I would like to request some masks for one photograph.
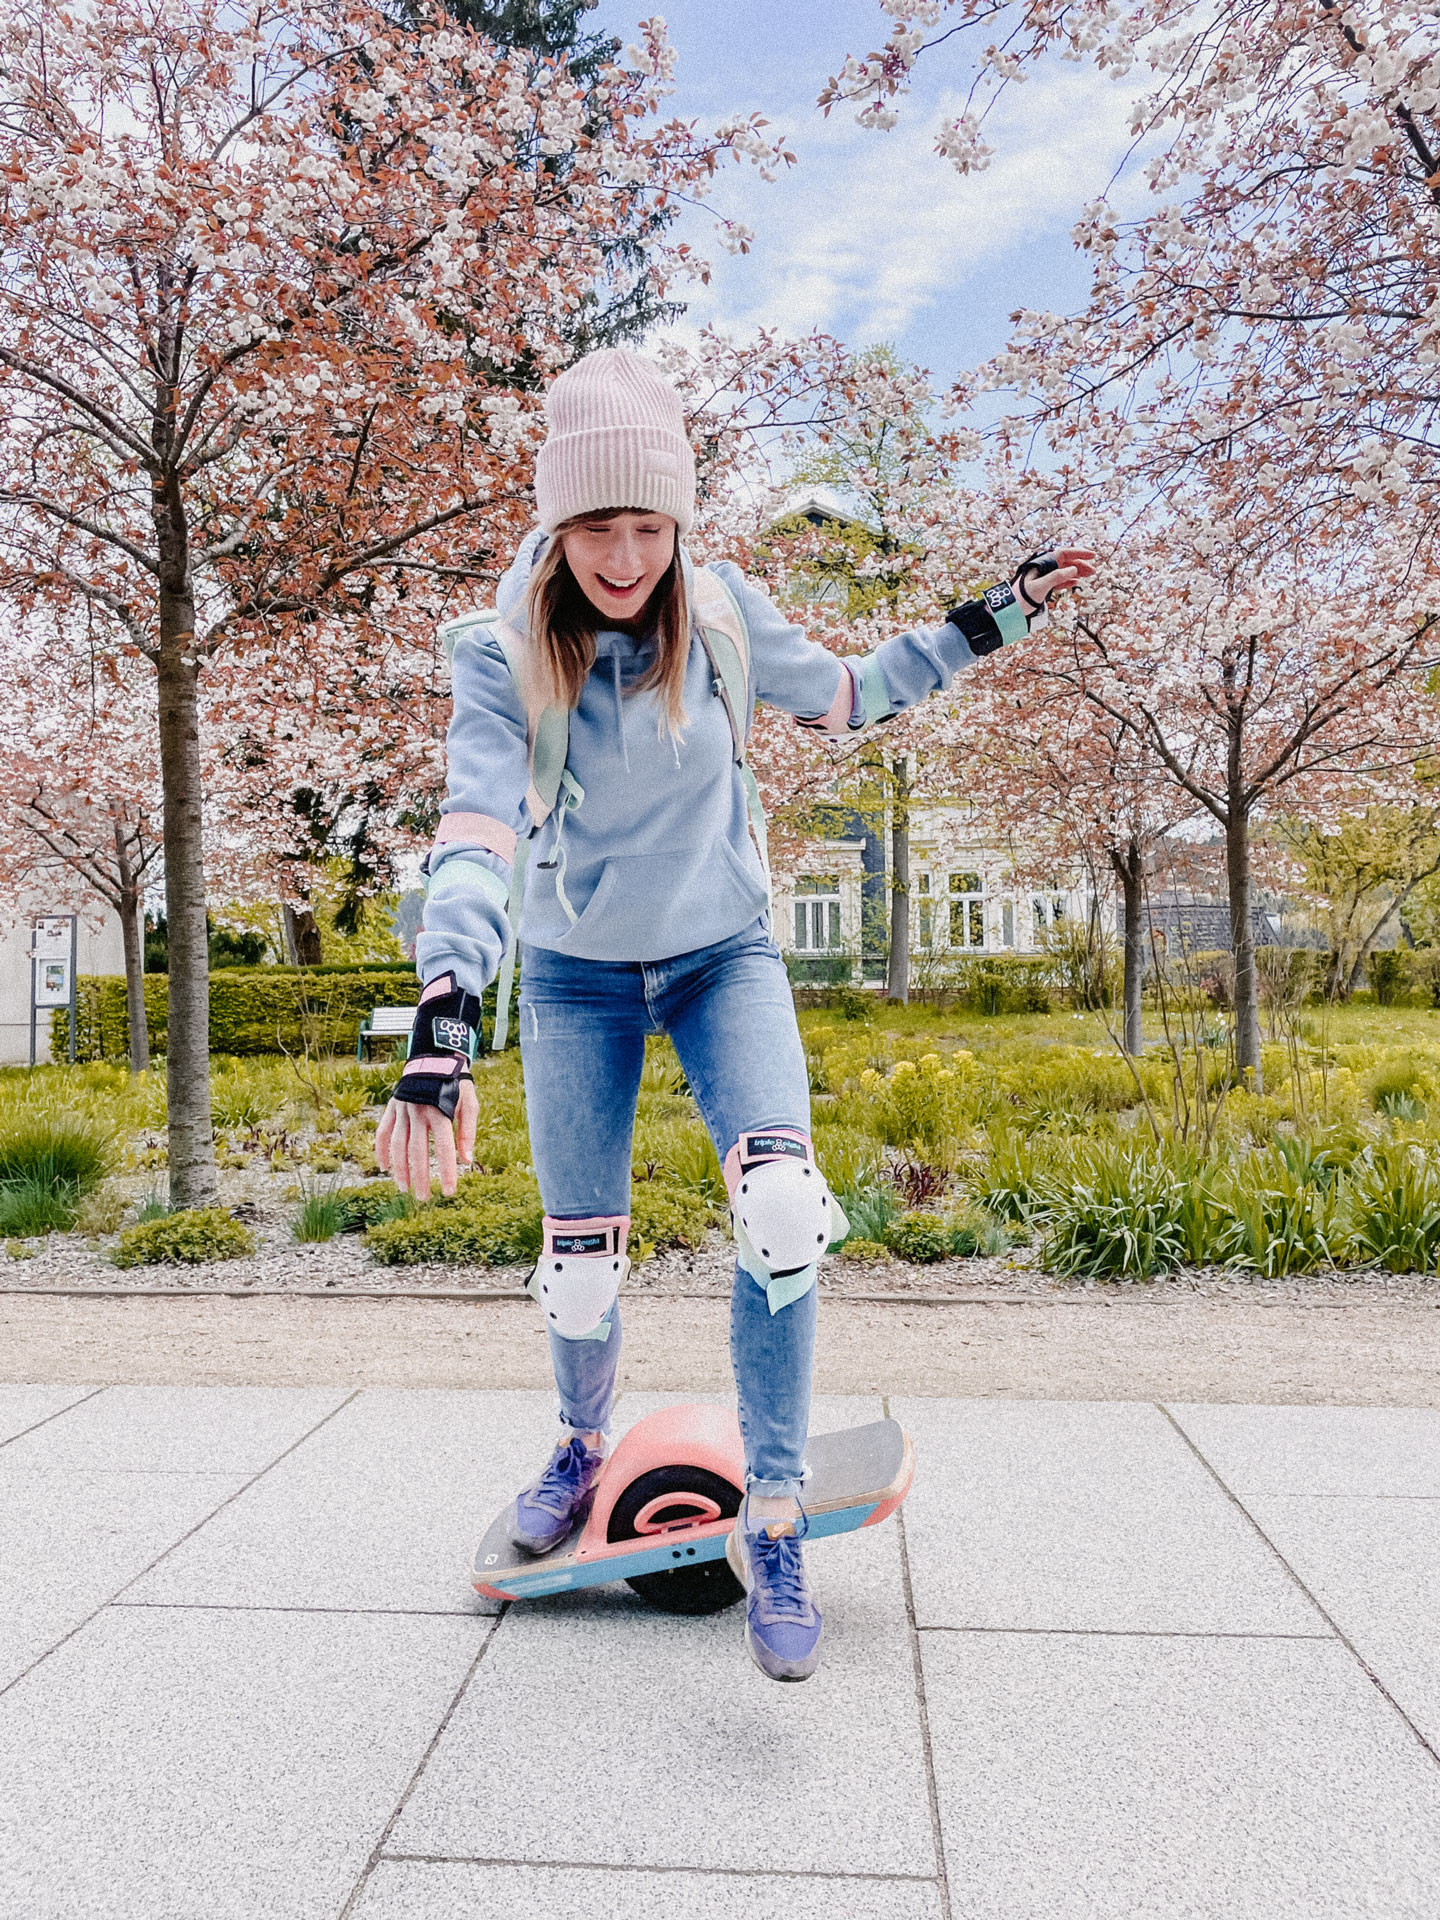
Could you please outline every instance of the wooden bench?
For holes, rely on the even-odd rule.
[[[366,1059],[373,1044],[378,1040],[408,1042],[417,1011],[414,1006],[394,1007],[377,1006],[372,1009],[362,1022],[358,1033],[356,1057],[360,1062]]]

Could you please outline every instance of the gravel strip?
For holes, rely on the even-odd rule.
[[[114,1235],[87,1241],[75,1233],[29,1242],[33,1257],[0,1259],[0,1293],[256,1294],[491,1295],[513,1294],[523,1287],[529,1268],[432,1264],[390,1267],[375,1264],[357,1236],[343,1235],[325,1244],[299,1245],[289,1236],[293,1205],[264,1205],[247,1195],[241,1200],[259,1215],[248,1220],[260,1245],[252,1257],[195,1267],[151,1266],[120,1270],[106,1256]],[[1017,1248],[1004,1257],[951,1259],[921,1266],[896,1259],[830,1259],[823,1270],[821,1286],[825,1296],[873,1301],[946,1299],[1059,1300],[1098,1294],[1150,1301],[1204,1298],[1335,1305],[1386,1300],[1416,1304],[1440,1303],[1440,1276],[1334,1271],[1274,1280],[1219,1269],[1185,1270],[1156,1281],[1082,1282],[1056,1280],[1040,1271],[1033,1248]],[[625,1289],[629,1297],[728,1296],[733,1276],[734,1245],[716,1230],[699,1250],[671,1249],[634,1268]]]

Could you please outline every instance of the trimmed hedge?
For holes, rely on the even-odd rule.
[[[219,969],[211,973],[209,1043],[212,1054],[255,1055],[288,1052],[353,1053],[363,1017],[376,1005],[413,1005],[419,1000],[419,981],[412,968],[371,967],[351,969],[266,967]],[[123,1059],[128,1055],[128,1024],[124,976],[81,976],[77,982],[76,1060]],[[162,1055],[167,1045],[168,975],[148,974],[143,978],[151,1050]],[[52,1014],[52,1047],[60,1058],[67,1041],[67,1009],[59,1008]]]

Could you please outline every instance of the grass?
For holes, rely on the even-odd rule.
[[[1266,1043],[1264,1092],[1237,1087],[1222,1017],[1191,1021],[1202,1042],[1182,1057],[1185,1100],[1177,1099],[1172,1061],[1157,1047],[1132,1066],[1117,1054],[1100,1014],[981,1014],[923,1007],[802,1012],[817,1159],[850,1218],[852,1246],[924,1258],[999,1251],[1029,1233],[1051,1272],[1085,1279],[1140,1278],[1182,1265],[1215,1264],[1277,1277],[1337,1266],[1434,1273],[1440,1263],[1440,1010],[1358,1005],[1302,1009],[1283,1043]],[[377,1259],[528,1259],[539,1224],[519,1062],[515,1053],[476,1063],[481,1109],[474,1179],[461,1203],[417,1208],[384,1181],[354,1184],[373,1168],[373,1127],[398,1069],[344,1061],[217,1060],[212,1068],[218,1154],[228,1167],[268,1166],[302,1178],[293,1234],[308,1243],[363,1229]],[[73,1224],[77,1207],[113,1164],[122,1172],[163,1166],[164,1081],[103,1065],[0,1071],[0,1239],[17,1242]],[[649,1041],[636,1111],[632,1255],[694,1241],[726,1215],[723,1175],[669,1042]]]
[[[0,1128],[0,1237],[28,1238],[74,1228],[82,1201],[99,1187],[109,1169],[112,1153],[109,1137],[96,1122],[33,1111]]]

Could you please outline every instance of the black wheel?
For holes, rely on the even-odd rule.
[[[740,1510],[742,1491],[724,1478],[697,1467],[674,1464],[639,1476],[621,1495],[610,1516],[606,1537],[611,1542],[643,1538],[669,1547],[675,1560],[674,1569],[636,1576],[626,1582],[641,1599],[658,1610],[694,1616],[718,1612],[734,1604],[745,1592],[724,1558],[697,1562],[694,1547],[686,1548],[686,1528],[733,1516]]]

